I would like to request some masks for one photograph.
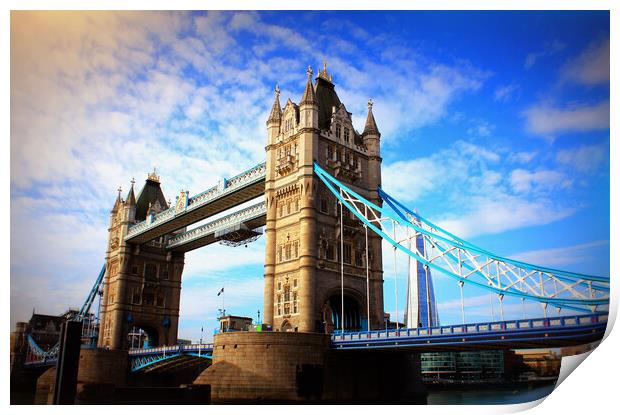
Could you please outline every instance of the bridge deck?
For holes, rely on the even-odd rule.
[[[594,342],[602,339],[606,329],[608,315],[604,313],[587,315],[567,316],[506,321],[464,324],[439,327],[344,333],[331,334],[330,348],[338,350],[367,349],[400,350],[410,349],[422,352],[491,349],[518,349],[563,347]],[[213,351],[213,343],[201,344],[165,346],[143,349],[130,349],[128,353],[131,361],[132,371],[137,372],[154,365],[163,367],[167,365],[171,368],[194,364],[196,360],[183,357],[211,358]],[[53,357],[25,363],[27,367],[50,366],[55,364],[57,358]]]
[[[138,244],[142,244],[161,236],[175,231],[251,200],[264,194],[265,173],[266,169],[264,162],[224,182],[223,186],[216,186],[189,199],[187,207],[177,211],[174,206],[156,215],[151,223],[144,221],[130,227],[124,241]]]
[[[390,330],[336,334],[331,335],[331,344],[333,349],[388,349],[411,348],[423,351],[445,350],[521,348],[560,347],[589,343],[602,339],[606,328],[607,314],[588,315],[531,319],[486,323],[465,324],[430,328]]]

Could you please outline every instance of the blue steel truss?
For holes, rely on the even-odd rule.
[[[27,337],[28,347],[26,364],[30,365],[51,364],[55,363],[57,358],[60,344],[58,342],[48,350],[46,351],[41,348],[32,337],[28,333]],[[105,273],[105,264],[104,264],[93,285],[85,301],[78,312],[73,318],[74,321],[82,321],[90,312],[90,310],[102,284]]]
[[[379,235],[397,250],[420,262],[426,267],[454,279],[462,285],[469,284],[479,287],[497,294],[501,300],[506,295],[539,302],[545,307],[551,305],[560,309],[568,309],[584,312],[600,311],[607,308],[609,303],[609,278],[576,273],[539,266],[499,256],[457,237],[412,211],[380,189],[379,194],[386,203],[387,207],[374,204],[343,184],[314,162],[315,173],[336,198],[366,226]],[[411,241],[420,236],[424,238],[425,252],[420,252]]]
[[[143,349],[133,349],[129,350],[130,366],[132,372],[137,372],[146,368],[161,364],[161,363],[174,360],[182,356],[190,356],[208,359],[212,359],[213,348],[213,344],[210,343],[204,344],[177,345],[173,346],[165,346]]]

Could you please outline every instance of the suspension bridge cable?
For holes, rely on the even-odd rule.
[[[339,203],[340,207],[340,245],[341,275],[341,331],[344,335],[344,250],[343,217],[343,207],[342,202]]]
[[[463,248],[452,241],[421,228],[394,215],[382,208],[368,201],[336,180],[315,163],[315,171],[326,186],[339,200],[342,204],[371,229],[396,248],[431,268],[459,281],[468,281],[474,285],[496,293],[516,296],[540,302],[545,302],[555,305],[560,305],[564,308],[590,312],[590,310],[581,307],[586,306],[599,306],[608,304],[608,297],[586,299],[574,291],[575,287],[588,282],[589,280],[599,282],[607,283],[608,278],[590,276],[562,271],[565,276],[551,275],[550,277],[572,281],[572,285],[566,287],[562,292],[568,292],[573,297],[557,297],[556,295],[544,297],[534,292],[529,293],[516,290],[513,283],[507,288],[498,289],[491,284],[478,282],[458,275],[454,272],[438,265],[409,250],[383,231],[381,227],[386,218],[403,226],[410,227],[423,234],[452,245],[451,250]],[[356,204],[365,204],[373,210],[374,219],[367,218],[356,208]],[[531,278],[533,272],[548,272],[545,267],[532,266],[533,271],[527,276]],[[609,288],[600,286],[592,286],[599,291],[607,292]],[[570,279],[579,278],[576,282]],[[343,197],[346,191],[347,198]],[[470,247],[466,249],[474,251]]]
[[[516,266],[533,269],[553,274],[558,274],[556,278],[588,280],[606,283],[609,283],[609,278],[582,274],[539,266],[499,256],[476,246],[466,241],[456,237],[450,239],[422,228],[412,223],[400,212],[395,216],[384,208],[374,204],[347,187],[334,178],[315,162],[314,167],[316,173],[326,186],[342,201],[344,201],[345,206],[361,219],[363,215],[341,197],[333,186],[337,186],[341,192],[344,190],[350,195],[355,197],[359,202],[367,205],[378,212],[383,216],[397,221],[400,225],[411,227],[419,232],[456,247],[467,248],[467,249],[487,256],[498,261],[509,263]],[[428,221],[417,214],[408,210],[412,216],[418,217],[428,223]],[[386,194],[379,188],[380,195]],[[433,224],[434,229],[442,229],[437,226]],[[388,203],[391,207],[395,204]],[[371,226],[374,231],[375,227]]]
[[[367,330],[369,331],[371,330],[370,309],[370,303],[369,270],[369,257],[368,234],[368,228],[364,223],[365,233],[366,255],[366,282],[367,296],[366,300],[367,304]]]
[[[399,316],[398,295],[397,271],[396,251],[396,247],[394,247],[394,276],[395,298],[395,304],[396,310],[395,309],[396,317],[395,315],[396,324],[396,328],[398,331],[399,327],[399,319],[398,321]],[[394,221],[393,223],[393,228],[394,240],[396,240],[396,226]]]

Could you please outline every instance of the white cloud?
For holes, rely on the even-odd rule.
[[[21,234],[12,235],[12,299],[20,299],[27,283],[39,288],[28,293],[37,300],[16,301],[11,320],[28,317],[24,309],[35,303],[45,303],[50,281],[72,283],[70,275],[82,278],[78,291],[58,290],[51,313],[60,312],[68,305],[79,305],[99,267],[105,251],[107,219],[118,186],[136,176],[138,187],[148,171],[157,166],[166,196],[172,199],[182,187],[193,194],[264,159],[265,119],[273,100],[273,86],[279,81],[285,98],[300,99],[307,65],[328,59],[328,70],[334,74],[339,93],[359,127],[365,116],[367,97],[372,96],[376,102],[375,114],[386,143],[410,130],[438,121],[461,94],[479,89],[488,75],[464,62],[450,64],[426,60],[409,47],[401,44],[398,60],[352,59],[346,50],[351,42],[338,42],[338,51],[316,49],[316,44],[327,44],[322,30],[296,31],[284,25],[266,23],[260,13],[211,12],[198,15],[182,12],[14,12],[11,24],[11,182],[13,198],[11,204],[12,228],[46,233],[39,242],[31,243]],[[215,278],[235,266],[256,266],[264,260],[260,245],[250,247],[241,258],[220,246],[189,254],[185,275],[190,283],[203,276]],[[364,29],[347,22],[347,31],[359,38],[370,38]],[[27,204],[29,215],[19,213]],[[370,46],[383,51],[380,42]],[[372,82],[380,76],[385,82]]]
[[[609,161],[610,157],[609,147],[609,143],[604,144],[584,145],[578,147],[566,149],[559,151],[556,158],[559,163],[564,164],[580,171],[593,171],[602,165],[605,161]]]
[[[587,105],[573,106],[566,108],[558,108],[543,104],[533,106],[524,111],[523,115],[526,117],[526,127],[529,132],[542,135],[549,135],[574,132],[584,132],[609,129],[610,121],[610,105],[609,101],[604,101],[594,105]]]
[[[610,79],[610,39],[606,39],[597,43],[590,44],[588,48],[575,58],[566,63],[561,72],[563,79],[587,85],[593,85],[609,83]]]
[[[450,183],[456,178],[465,180],[468,176],[475,180],[479,177],[477,173],[480,167],[499,162],[500,156],[495,152],[465,141],[457,141],[451,148],[442,150],[428,157],[411,160],[399,161],[389,164],[384,164],[382,168],[382,178],[383,186],[391,195],[404,200],[413,202],[420,198],[426,193]],[[484,179],[488,182],[497,183],[498,177],[484,168],[485,175]]]
[[[544,264],[549,267],[562,267],[570,265],[580,264],[592,259],[595,254],[593,250],[600,247],[609,246],[609,240],[602,241],[594,241],[582,244],[572,246],[529,251],[512,254],[511,258],[525,262],[536,264]]]
[[[413,201],[417,200],[420,196],[436,187],[438,187],[446,178],[443,166],[430,158],[422,158],[420,159],[405,161],[400,161],[390,164],[385,164],[382,169],[382,181],[386,189],[397,198]]]
[[[453,215],[437,221],[440,226],[459,236],[466,238],[488,234],[495,234],[511,230],[532,226],[544,225],[567,217],[573,214],[577,209],[570,207],[560,206],[548,200],[542,199],[531,201],[526,198],[503,194],[498,194],[497,196],[491,195],[487,197],[471,197],[468,212],[460,215]]]
[[[533,172],[522,169],[514,169],[510,175],[510,182],[513,189],[516,193],[530,193],[557,188],[568,188],[572,185],[572,181],[559,171],[545,170],[541,170]]]
[[[525,164],[530,162],[531,161],[537,156],[538,152],[536,151],[526,152],[528,151],[520,151],[522,152],[511,153],[508,158],[509,161],[512,162],[521,164]]]
[[[494,125],[486,121],[477,121],[475,126],[471,127],[467,129],[467,134],[482,137],[486,137],[490,136],[495,127]]]
[[[514,83],[509,83],[511,84],[501,85],[496,88],[494,92],[494,97],[495,101],[502,102],[506,102],[510,101],[519,90],[521,85]]]
[[[563,200],[553,199],[556,193],[570,188],[574,179],[560,171],[545,169],[535,171],[512,169],[501,161],[513,163],[519,159],[530,159],[535,156],[531,154],[517,156],[508,150],[498,151],[468,142],[458,141],[450,147],[423,158],[383,165],[383,188],[390,194],[412,207],[439,200],[443,210],[451,214],[429,219],[453,233],[465,238],[487,234],[495,234],[519,228],[542,225],[563,219],[573,214],[577,208]]]
[[[526,70],[532,68],[536,63],[540,59],[544,57],[552,56],[561,51],[567,46],[563,43],[556,39],[551,42],[545,43],[543,50],[529,53],[526,57],[524,67]]]

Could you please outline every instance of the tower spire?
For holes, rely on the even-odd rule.
[[[113,214],[117,212],[122,202],[121,195],[122,189],[120,185],[117,190],[117,197],[114,204],[112,209],[111,212]]]
[[[373,102],[371,98],[368,101],[368,113],[363,133],[364,137],[366,135],[373,134],[380,135],[374,116],[372,110],[373,106]]]
[[[307,77],[307,81],[304,93],[301,100],[300,105],[317,105],[318,103],[313,85],[312,84],[312,76],[313,72],[311,66],[308,66],[306,71]]]
[[[276,85],[275,90],[275,98],[269,117],[267,121],[267,124],[272,123],[280,123],[282,114],[279,98],[280,96],[280,89],[278,85]]]
[[[323,62],[323,68],[322,72],[319,68],[318,74],[318,78],[321,78],[332,83],[333,83],[333,76],[328,74],[327,69],[327,64],[325,59]]]
[[[128,194],[126,199],[128,204],[131,205],[135,205],[136,203],[136,201],[134,191],[135,178],[132,178],[131,182],[131,186]]]

